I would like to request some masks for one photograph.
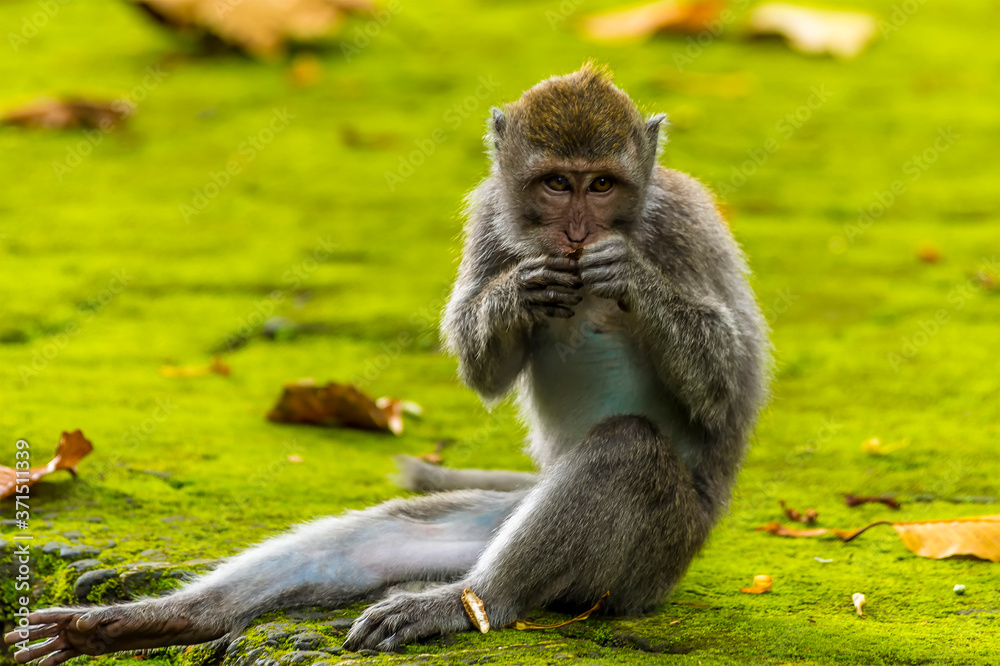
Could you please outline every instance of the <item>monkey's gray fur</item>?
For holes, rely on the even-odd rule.
[[[608,590],[607,612],[632,615],[655,607],[679,580],[725,506],[766,390],[769,354],[765,325],[747,281],[745,261],[707,190],[691,177],[657,165],[663,115],[643,120],[633,103],[600,71],[591,67],[541,83],[503,111],[494,110],[490,125],[491,175],[471,194],[463,260],[442,327],[449,347],[459,358],[461,378],[490,402],[515,390],[529,430],[530,450],[539,467],[538,475],[430,470],[422,462],[403,461],[405,484],[425,491],[471,486],[505,490],[451,490],[310,523],[248,551],[171,596],[93,609],[54,609],[32,614],[32,638],[53,636],[49,643],[18,654],[18,661],[46,655],[45,666],[83,654],[235,637],[258,614],[276,608],[315,604],[333,607],[381,596],[400,582],[435,581],[441,584],[421,592],[395,592],[366,610],[349,632],[345,647],[387,650],[429,635],[471,629],[460,599],[464,587],[482,597],[492,626],[501,628],[535,605],[589,608]],[[583,192],[591,173],[610,175]],[[607,182],[615,182],[614,198],[604,195]],[[583,255],[568,258],[565,251],[578,248]],[[551,222],[565,213],[565,224]]]

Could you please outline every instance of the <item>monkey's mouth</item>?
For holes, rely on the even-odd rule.
[[[585,246],[581,245],[566,253],[566,256],[571,259],[579,260],[582,256]]]

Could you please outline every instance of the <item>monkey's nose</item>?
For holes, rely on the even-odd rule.
[[[564,232],[568,240],[572,243],[580,243],[584,242],[589,235],[589,231],[585,230],[580,230],[573,233],[568,230]],[[574,236],[580,236],[578,238]]]

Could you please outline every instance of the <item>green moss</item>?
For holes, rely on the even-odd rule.
[[[480,136],[487,109],[551,74],[570,71],[590,57],[612,65],[618,82],[649,109],[669,112],[675,122],[663,160],[722,190],[731,224],[755,271],[753,282],[773,329],[777,360],[774,396],[757,430],[731,509],[668,603],[641,619],[593,619],[565,633],[504,631],[434,639],[383,661],[404,661],[426,653],[432,663],[476,660],[550,662],[562,653],[598,663],[999,664],[997,565],[967,560],[932,561],[912,556],[889,529],[867,533],[854,542],[782,540],[752,530],[781,516],[777,501],[819,510],[823,526],[850,527],[885,518],[912,520],[998,513],[995,504],[950,503],[949,498],[998,495],[1000,408],[996,353],[1000,291],[987,285],[1000,275],[997,100],[1000,96],[994,9],[974,0],[926,4],[857,59],[845,62],[800,56],[777,42],[741,40],[735,29],[697,49],[684,36],[666,36],[641,44],[593,45],[576,36],[577,20],[612,3],[581,4],[563,22],[559,2],[410,3],[349,63],[336,45],[319,53],[323,79],[311,88],[291,85],[288,63],[259,64],[240,57],[198,57],[123,2],[75,0],[61,7],[28,43],[0,58],[1,108],[50,92],[112,98],[130,92],[158,63],[168,75],[145,94],[130,125],[89,148],[83,133],[0,130],[0,263],[8,279],[0,281],[0,441],[30,440],[34,465],[47,462],[62,430],[82,429],[95,445],[75,481],[62,471],[31,488],[32,532],[40,545],[74,529],[108,567],[124,572],[152,548],[172,563],[229,556],[302,520],[368,505],[399,494],[388,480],[392,454],[428,452],[440,439],[454,439],[449,465],[529,469],[511,405],[488,412],[455,378],[455,363],[441,352],[434,329],[458,256],[460,198],[487,170]],[[279,426],[263,420],[284,382],[303,376],[361,383],[370,393],[415,399],[426,411],[400,438],[350,431]],[[202,364],[231,336],[256,330],[265,315],[318,325],[312,332],[270,340],[254,335],[224,357],[233,374],[178,381],[159,375],[163,363]],[[276,108],[296,117],[187,223],[180,212],[272,117]],[[38,605],[70,602],[76,574],[58,557],[37,555]],[[392,190],[386,180],[438,128],[447,136]],[[0,4],[0,22],[15,33],[40,5],[19,0]],[[915,179],[911,161],[950,128],[959,136]],[[844,507],[844,492],[897,495],[905,507]],[[866,456],[860,443],[871,436],[910,444],[889,457]],[[797,128],[786,123],[818,89],[831,93]],[[774,576],[774,592],[758,596],[738,593],[759,572]],[[903,3],[894,0],[852,2],[888,21]],[[869,225],[863,211],[876,210],[898,180],[906,190]],[[9,622],[15,591],[6,575],[0,583],[0,613]],[[179,579],[151,577],[135,594],[162,594]],[[319,620],[282,617],[293,625],[343,639]],[[930,265],[914,258],[922,242],[938,247],[943,259]],[[148,660],[180,665],[185,652],[167,649]],[[90,593],[95,601],[126,591],[110,581]],[[88,153],[70,173],[55,173],[82,146]],[[866,618],[853,613],[851,593],[867,594]],[[0,464],[13,462],[13,446],[0,445]],[[485,99],[474,98],[480,77],[491,83]],[[349,39],[365,22],[353,19],[344,30]],[[769,138],[780,147],[759,160]],[[678,70],[676,57],[698,56]],[[272,658],[288,648],[267,645]]]

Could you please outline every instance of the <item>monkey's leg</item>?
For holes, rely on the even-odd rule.
[[[688,471],[669,441],[644,417],[615,416],[594,427],[577,447],[567,452],[542,473],[538,483],[504,524],[468,575],[459,582],[419,593],[397,593],[369,608],[354,625],[344,646],[350,649],[375,648],[386,651],[424,636],[470,629],[460,598],[463,588],[470,588],[483,600],[492,627],[502,627],[528,608],[552,602],[590,607],[609,589],[608,611],[615,613],[637,613],[659,602],[682,575],[709,532],[711,521],[697,494]]]
[[[524,497],[524,492],[463,491],[407,500],[395,500],[367,510],[305,524],[290,533],[268,541],[233,558],[214,571],[167,596],[107,607],[48,609],[29,614],[29,626],[6,634],[6,644],[45,638],[50,639],[17,652],[14,659],[19,663],[43,657],[42,666],[52,666],[79,655],[96,655],[119,651],[204,642],[225,637],[234,638],[255,616],[272,609],[314,604],[332,607],[378,595],[391,585],[408,581],[447,581],[465,575],[485,548],[493,532]]]
[[[532,473],[501,470],[461,469],[444,467],[431,464],[413,456],[399,455],[395,459],[399,472],[395,480],[396,484],[403,488],[418,492],[432,492],[467,489],[476,489],[506,491],[528,488],[536,484],[537,476]]]

